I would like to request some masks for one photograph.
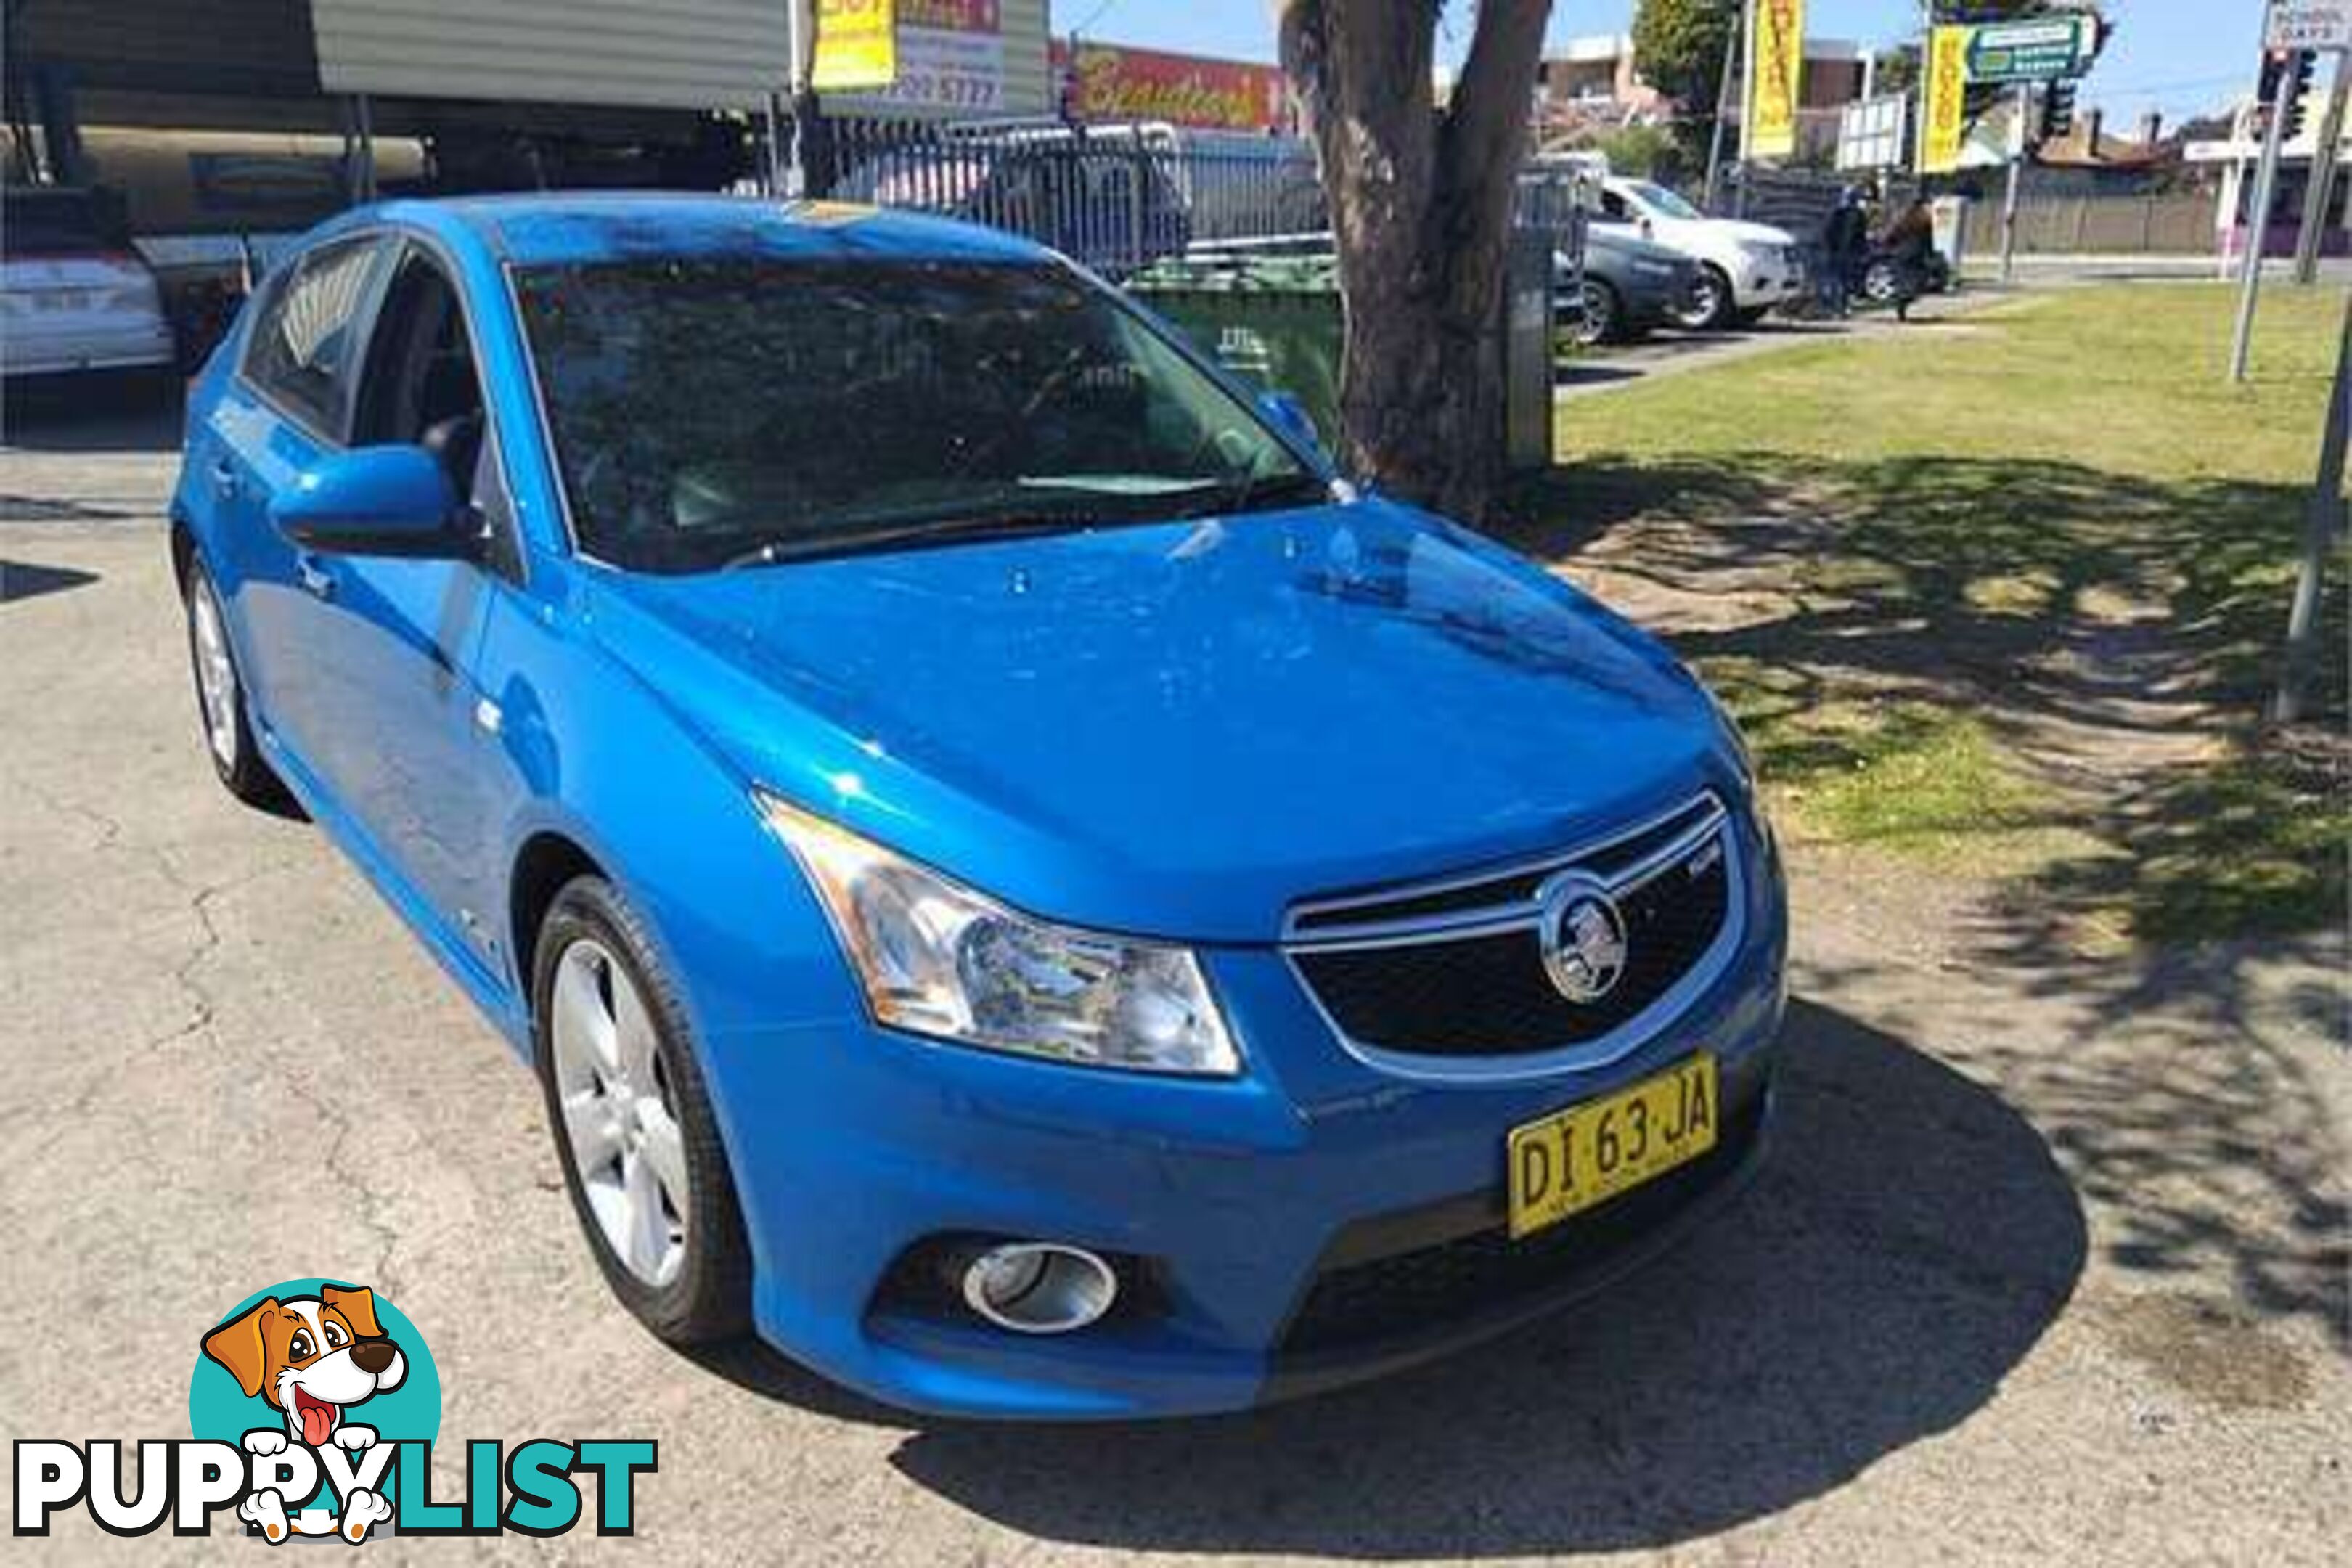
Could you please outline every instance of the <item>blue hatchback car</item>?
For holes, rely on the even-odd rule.
[[[999,233],[868,210],[637,195],[395,203],[348,213],[308,237],[261,290],[194,387],[172,532],[205,742],[230,791],[308,810],[541,1077],[569,1191],[612,1288],[657,1334],[681,1342],[755,1331],[785,1352],[888,1403],[942,1414],[1100,1418],[1226,1410],[1373,1374],[1486,1336],[1572,1299],[1652,1253],[1754,1165],[1767,1121],[1786,936],[1781,876],[1737,736],[1701,687],[1648,637],[1496,544],[1338,477],[1291,405],[1253,398],[1146,313],[1047,251]]]

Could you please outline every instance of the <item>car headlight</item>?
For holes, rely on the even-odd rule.
[[[1031,918],[768,794],[753,792],[764,818],[792,849],[831,919],[876,1022],[916,1035],[1072,1063],[1175,1074],[1228,1076],[1239,1071],[1240,1057],[1195,954],[1188,948],[1077,930]]]
[[[1761,265],[1772,265],[1783,259],[1784,247],[1775,244],[1758,242],[1741,242],[1740,248],[1743,254],[1750,262]]]

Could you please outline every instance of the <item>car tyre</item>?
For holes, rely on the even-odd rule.
[[[1738,308],[1729,278],[1720,268],[1707,264],[1694,284],[1688,300],[1675,311],[1675,324],[1690,331],[1713,331],[1727,326]]]
[[[657,1337],[675,1345],[708,1343],[737,1337],[749,1322],[750,1253],[730,1171],[702,1077],[682,998],[643,921],[613,885],[599,876],[581,876],[560,889],[541,924],[532,963],[533,1038],[548,1115],[567,1190],[596,1259],[614,1294]]]
[[[1899,268],[1893,261],[1884,259],[1871,262],[1864,270],[1860,290],[1864,300],[1878,305],[1891,304],[1900,290]]]
[[[208,757],[222,785],[241,803],[277,815],[293,815],[296,809],[290,793],[265,759],[251,724],[248,700],[229,635],[226,613],[213,578],[200,556],[190,557],[183,585],[189,657],[200,724]]]
[[[1624,335],[1624,313],[1615,289],[1604,280],[1588,278],[1583,282],[1581,317],[1573,331],[1573,340],[1580,348],[1621,342]]]

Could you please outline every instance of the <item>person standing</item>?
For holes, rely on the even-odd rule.
[[[1859,190],[1850,184],[1841,191],[1839,200],[1824,220],[1822,232],[1823,305],[1828,313],[1839,319],[1851,318],[1853,295],[1868,249],[1868,226]]]

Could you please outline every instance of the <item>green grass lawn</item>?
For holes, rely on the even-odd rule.
[[[2135,285],[2048,291],[1905,331],[1783,350],[1563,405],[1560,468],[1517,505],[1511,537],[1664,627],[1741,717],[1785,827],[1795,837],[1991,869],[2017,879],[2076,929],[2152,941],[2236,936],[2339,923],[2345,906],[2345,640],[2340,552],[2320,718],[2294,734],[2262,728],[2334,363],[2340,295],[2269,287],[2249,386],[2223,381],[2232,293],[2213,285]]]

